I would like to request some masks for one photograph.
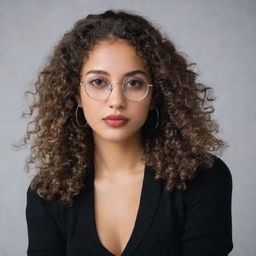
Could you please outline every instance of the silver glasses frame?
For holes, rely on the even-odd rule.
[[[84,82],[80,81],[80,85],[83,86],[84,86],[85,91],[88,96],[94,100],[99,101],[103,101],[107,99],[110,95],[112,91],[114,86],[112,85],[117,84],[121,85],[121,90],[123,95],[127,100],[134,101],[138,102],[142,100],[147,96],[149,91],[149,87],[153,87],[153,84],[147,84],[147,91],[146,93],[141,99],[137,100],[132,100],[127,98],[124,93],[123,88],[124,88],[123,85],[126,80],[130,78],[131,77],[124,78],[122,82],[111,82],[113,83],[108,82],[108,88],[109,92],[108,96],[104,99],[103,100],[99,100],[94,98],[89,95],[86,89],[86,84],[90,83],[88,82]]]

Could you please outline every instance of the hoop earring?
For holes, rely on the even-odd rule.
[[[146,124],[145,129],[151,132],[155,130],[156,130],[157,126],[158,128],[159,120],[159,113],[157,107],[155,107],[156,112],[157,116],[157,120],[156,124],[154,128],[151,128],[151,125],[147,126]],[[149,123],[153,123],[153,119],[152,121],[153,118],[150,116],[148,117],[150,121],[149,122]]]
[[[157,123],[154,129],[152,130],[154,130],[158,127],[159,121],[159,113],[157,107],[155,107],[157,115]]]
[[[80,125],[78,119],[77,114],[79,106],[77,106],[75,113],[76,123],[77,123],[79,127],[85,127],[88,125],[87,121],[85,125]]]

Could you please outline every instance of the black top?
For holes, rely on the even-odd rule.
[[[143,184],[138,212],[133,230],[127,245],[121,255],[126,256],[130,255],[137,256],[176,256],[180,255],[187,256],[226,256],[233,249],[232,234],[231,211],[232,177],[229,169],[220,158],[216,158],[213,168],[199,168],[195,177],[189,181],[187,190],[181,191],[166,192],[163,188],[163,181],[154,179],[154,168],[145,165]],[[91,171],[87,181],[88,186],[75,197],[73,205],[69,207],[60,204],[52,200],[47,202],[28,187],[27,196],[26,215],[29,241],[27,252],[28,256],[114,256],[101,242],[97,234],[94,209],[94,172]]]

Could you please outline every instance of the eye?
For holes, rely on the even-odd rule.
[[[126,83],[130,85],[130,87],[138,87],[143,85],[145,83],[143,81],[132,79],[134,80],[130,80]]]
[[[107,86],[108,84],[105,80],[101,79],[94,79],[90,81],[89,84],[95,86],[101,87],[102,86]]]

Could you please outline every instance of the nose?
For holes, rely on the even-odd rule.
[[[119,108],[120,106],[124,107],[125,105],[125,98],[122,92],[122,88],[120,83],[112,83],[112,88],[110,94],[108,98],[108,105],[111,107]]]

